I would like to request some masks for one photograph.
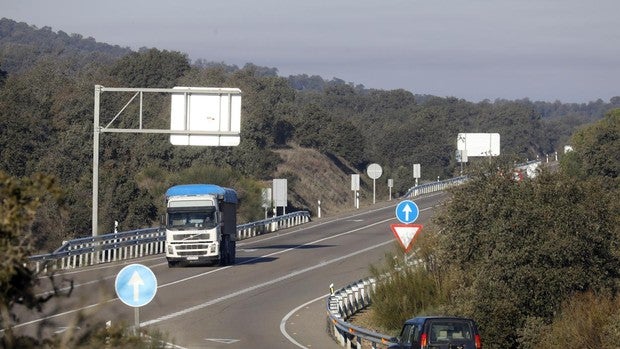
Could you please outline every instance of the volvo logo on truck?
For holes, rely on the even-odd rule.
[[[235,260],[236,240],[236,219],[237,193],[232,189],[210,184],[186,184],[171,187],[166,192],[166,256],[169,266],[174,266],[178,264],[205,263],[224,265],[234,264]]]

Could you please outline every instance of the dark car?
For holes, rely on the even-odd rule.
[[[468,318],[439,316],[426,316],[409,319],[405,322],[399,336],[392,341],[397,344],[389,345],[389,349],[481,349],[482,345],[481,338],[476,324],[474,320]]]

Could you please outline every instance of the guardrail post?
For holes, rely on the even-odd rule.
[[[359,299],[359,289],[357,285],[353,285],[351,289],[354,303],[354,309],[356,313],[360,308],[361,310]]]
[[[346,340],[344,332],[343,334],[334,324],[335,330],[336,335],[337,333],[337,339],[340,345],[344,347],[346,344]]]

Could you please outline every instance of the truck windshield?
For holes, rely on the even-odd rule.
[[[189,212],[185,211],[181,211],[169,212],[167,228],[171,230],[203,229],[208,229],[216,227],[217,223],[214,209],[210,209],[210,210],[198,212],[194,211]]]

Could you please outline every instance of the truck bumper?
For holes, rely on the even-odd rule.
[[[218,243],[195,243],[193,244],[168,244],[166,248],[166,257],[169,263],[181,262],[186,263],[206,263],[219,261],[220,256]]]
[[[189,256],[187,257],[166,257],[169,264],[211,264],[219,262],[219,256]]]

